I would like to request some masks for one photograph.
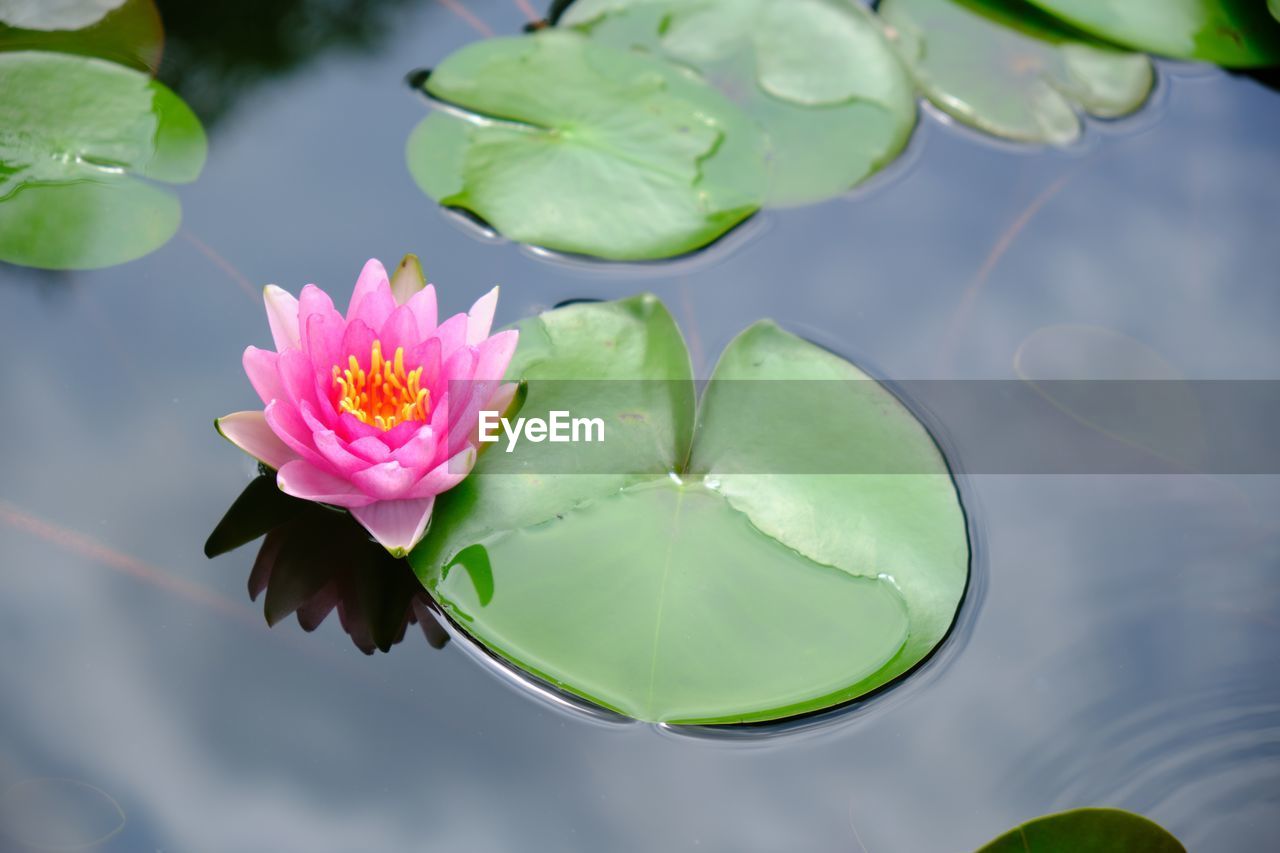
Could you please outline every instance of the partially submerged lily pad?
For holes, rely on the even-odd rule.
[[[432,114],[412,134],[407,149],[408,166],[422,188],[442,204],[470,211],[511,239],[551,249],[618,260],[637,260],[677,256],[709,244],[760,208],[765,186],[764,141],[757,127],[734,106],[693,75],[658,60],[599,44],[571,32],[545,31],[529,37],[491,39],[469,45],[446,59],[423,83],[426,94],[453,107],[451,114]]]
[[[670,0],[576,0],[557,19],[557,25],[587,32],[594,40],[652,52],[696,70],[760,124],[770,142],[768,206],[788,206],[818,201],[846,191],[896,158],[909,140],[917,111],[911,82],[871,14],[858,5],[836,0],[704,0],[695,4]]]
[[[755,324],[728,345],[698,409],[687,350],[669,313],[654,297],[643,296],[617,302],[571,305],[521,323],[521,342],[508,376],[528,378],[528,397],[520,415],[546,417],[552,409],[604,417],[610,465],[593,473],[546,473],[562,447],[545,443],[483,453],[472,476],[438,500],[431,533],[409,558],[423,582],[453,619],[494,653],[563,689],[640,720],[686,723],[728,723],[774,719],[830,707],[880,688],[919,664],[948,632],[967,582],[969,554],[966,524],[947,466],[928,433],[898,400],[851,364],[768,323]],[[737,389],[748,380],[778,380],[779,389],[817,379],[837,390],[820,410],[796,411],[753,405]],[[816,453],[845,466],[850,458],[909,459],[918,474],[807,474]],[[563,379],[595,379],[589,399]]]
[[[163,27],[153,0],[0,0],[0,51],[37,50],[93,56],[152,73],[158,70],[163,44]]]
[[[1186,853],[1184,847],[1171,833],[1147,818],[1123,810],[1103,808],[1082,808],[1038,818],[1016,827],[980,848],[976,853]]]
[[[1280,25],[1270,17],[1259,0],[1029,0],[1034,4],[1067,22],[1107,40],[1136,49],[1177,58],[1203,60],[1230,67],[1260,67],[1280,62]],[[1267,0],[1274,15],[1277,0]]]
[[[1063,144],[1073,141],[1081,132],[1080,110],[1101,118],[1116,118],[1136,111],[1145,101],[1155,81],[1149,58],[1100,43],[1021,3],[1010,0],[883,0],[878,12],[893,31],[901,52],[927,97],[938,107],[964,123],[993,134],[1018,141]]]
[[[30,266],[57,269],[97,268],[117,264],[146,254],[164,244],[178,228],[181,214],[177,196],[157,183],[185,183],[197,178],[206,157],[206,139],[198,119],[175,94],[143,73],[97,59],[46,52],[26,51],[0,54],[0,89],[7,93],[0,103],[0,260]]]

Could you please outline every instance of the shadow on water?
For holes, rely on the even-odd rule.
[[[404,639],[409,625],[418,624],[431,647],[442,648],[449,639],[437,620],[434,605],[404,559],[393,558],[346,513],[288,496],[277,488],[273,473],[263,473],[249,483],[211,534],[205,546],[206,556],[213,558],[264,536],[248,581],[248,592],[253,601],[264,594],[264,614],[272,627],[293,614],[304,631],[315,631],[335,610],[342,628],[363,653],[386,652]]]

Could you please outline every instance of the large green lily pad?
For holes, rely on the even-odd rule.
[[[35,51],[0,53],[0,89],[6,93],[0,104],[0,260],[34,267],[68,269],[105,267],[142,256],[164,244],[176,231],[182,215],[177,197],[159,183],[186,183],[198,177],[206,155],[206,140],[198,119],[176,95],[141,72],[93,58]]]
[[[1154,72],[1147,57],[1102,44],[1015,0],[883,0],[878,12],[891,29],[902,54],[926,95],[936,106],[962,122],[995,135],[1019,141],[1061,144],[1072,142],[1081,132],[1080,110],[1101,118],[1114,118],[1134,112],[1145,102],[1154,82]]]
[[[1280,63],[1280,24],[1270,17],[1261,0],[1029,0],[1057,17],[1099,37],[1136,49],[1177,58],[1203,60],[1230,67],[1258,67]],[[1268,0],[1274,12],[1276,0]]]
[[[546,31],[528,37],[491,39],[469,45],[446,59],[423,83],[426,93],[463,113],[430,115],[412,134],[407,149],[408,166],[422,188],[442,204],[470,211],[511,239],[551,249],[617,260],[636,260],[677,256],[708,245],[760,208],[765,188],[764,141],[760,131],[742,112],[693,75],[659,60],[598,44],[572,32]]]
[[[696,70],[760,124],[770,141],[768,206],[784,206],[809,203],[843,193],[895,159],[908,142],[917,117],[913,85],[873,15],[854,3],[830,0],[576,0],[557,19],[558,25],[589,33],[594,40],[655,53]]]
[[[976,853],[1185,853],[1185,848],[1176,838],[1161,826],[1141,816],[1121,810],[1102,808],[1083,808],[1038,818],[1016,827],[980,848]]]
[[[637,719],[681,723],[729,723],[775,719],[840,704],[889,683],[917,665],[948,633],[967,582],[969,551],[965,519],[945,462],[926,430],[897,399],[848,362],[763,321],[730,343],[697,407],[689,358],[675,322],[655,297],[643,296],[616,302],[567,306],[524,322],[509,376],[528,379],[528,397],[519,415],[544,417],[554,409],[605,419],[607,466],[595,455],[591,473],[559,473],[568,445],[528,444],[483,453],[472,476],[439,499],[429,535],[409,558],[420,578],[451,617],[481,643],[510,662],[570,692]],[[888,468],[918,473],[807,473],[825,461],[830,471],[860,471],[858,460],[905,460]],[[822,401],[806,410],[769,405],[771,398]],[[791,396],[806,381],[824,393]]]
[[[0,0],[0,51],[38,50],[94,56],[152,73],[158,69],[163,45],[163,31],[159,14],[153,0]]]

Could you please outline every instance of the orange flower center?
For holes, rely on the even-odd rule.
[[[340,411],[348,412],[361,421],[385,431],[403,422],[413,420],[426,420],[429,412],[429,391],[419,386],[422,371],[420,367],[406,373],[404,366],[404,350],[398,346],[391,360],[384,359],[380,341],[374,340],[371,351],[371,366],[367,374],[354,355],[349,356],[348,367],[343,371],[338,364],[332,367],[333,386],[338,395],[337,405]]]

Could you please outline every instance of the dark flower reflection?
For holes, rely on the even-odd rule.
[[[376,649],[386,652],[404,639],[409,625],[418,624],[431,647],[442,648],[449,638],[437,619],[435,606],[405,560],[393,558],[364,531],[347,513],[288,496],[276,487],[274,473],[264,472],[247,486],[228,510],[205,544],[205,555],[212,558],[264,536],[248,580],[249,597],[255,601],[264,594],[264,614],[272,626],[294,614],[304,631],[314,631],[334,610],[344,631],[361,651],[371,655]]]

